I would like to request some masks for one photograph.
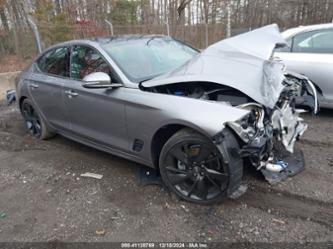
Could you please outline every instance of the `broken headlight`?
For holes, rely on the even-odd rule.
[[[255,103],[249,103],[242,105],[238,106],[238,108],[245,109],[249,110],[250,112],[241,119],[237,121],[233,122],[229,122],[227,123],[230,128],[235,131],[238,136],[246,143],[248,143],[259,133],[263,132],[264,130],[264,126],[263,122],[264,118],[264,111],[260,105]]]

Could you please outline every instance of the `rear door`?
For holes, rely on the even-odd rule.
[[[333,104],[333,29],[323,29],[325,30],[320,30],[302,33],[292,37],[290,41],[291,45],[289,50],[281,49],[285,51],[277,52],[276,56],[282,59],[286,63],[288,70],[297,72],[305,75],[311,79],[316,84],[320,87],[323,92],[325,102]]]
[[[63,85],[69,80],[69,67],[70,51],[69,47],[63,46],[65,47],[58,47],[50,50],[40,57],[36,63],[36,71],[29,76],[29,91],[33,101],[46,121],[53,127],[57,129],[67,129],[69,125],[68,118],[63,100],[62,89]]]
[[[123,87],[115,89],[89,89],[82,87],[82,79],[87,75],[94,72],[103,72],[109,74],[114,83],[117,78],[111,67],[96,49],[85,45],[76,45],[72,47],[72,53],[70,70],[71,76],[71,81],[64,86],[64,92],[65,104],[70,116],[70,129],[71,133],[85,139],[117,150],[128,151],[128,143],[125,119],[125,106],[121,97],[124,91]]]

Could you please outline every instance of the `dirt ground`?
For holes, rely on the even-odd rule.
[[[299,145],[304,151],[307,169],[298,175],[272,187],[264,181],[260,173],[250,171],[245,178],[249,183],[249,191],[237,200],[227,200],[220,204],[212,206],[200,206],[181,201],[160,186],[144,186],[138,174],[140,165],[96,150],[58,136],[48,141],[38,141],[26,134],[21,117],[14,106],[7,107],[2,103],[0,107],[0,241],[165,241],[219,241],[282,242],[333,241],[333,111],[324,110],[316,117],[308,115],[304,117],[309,123],[309,128]],[[101,180],[79,177],[84,172],[91,172],[104,175]]]

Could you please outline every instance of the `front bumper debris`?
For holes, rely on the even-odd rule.
[[[299,173],[305,169],[305,164],[303,152],[300,149],[296,148],[293,153],[286,153],[288,152],[280,153],[276,152],[275,157],[277,158],[285,164],[287,166],[280,172],[275,172],[268,170],[265,167],[260,170],[263,174],[265,178],[269,183],[273,185],[278,183],[286,179],[286,178],[291,177]]]
[[[283,142],[282,143],[287,151],[293,153],[294,145],[298,138],[302,136],[308,126],[305,124],[303,119],[299,117],[299,114],[306,111],[295,109],[297,110],[293,110],[287,102],[280,108],[275,110],[271,118],[274,131],[275,130],[279,131],[278,139]]]

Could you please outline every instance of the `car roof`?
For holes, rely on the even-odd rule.
[[[281,33],[284,38],[289,38],[295,35],[300,33],[312,31],[324,29],[333,28],[333,23],[328,23],[324,24],[320,24],[305,26],[301,26],[289,29]]]
[[[138,40],[144,40],[154,38],[164,38],[169,37],[164,35],[158,34],[127,34],[125,35],[120,35],[104,37],[99,37],[88,39],[89,40],[99,42],[110,42],[115,41],[115,42],[119,41]]]
[[[60,46],[66,46],[71,45],[76,43],[95,44],[118,42],[134,40],[143,40],[159,38],[168,38],[173,39],[170,37],[165,35],[157,34],[127,34],[125,35],[119,35],[102,37],[98,37],[82,39],[77,39],[64,42],[55,44],[51,47]]]

